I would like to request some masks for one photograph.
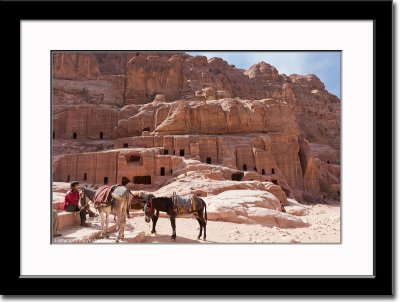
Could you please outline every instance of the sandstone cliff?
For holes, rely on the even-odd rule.
[[[300,200],[314,200],[318,198],[340,198],[340,99],[326,91],[324,84],[314,75],[281,75],[276,68],[264,62],[256,63],[247,70],[240,69],[219,58],[193,57],[184,53],[174,52],[53,52],[53,137],[58,155],[63,154],[63,140],[77,139],[73,144],[78,146],[81,138],[81,151],[93,150],[93,144],[89,150],[82,140],[109,140],[118,148],[162,148],[163,155],[181,155],[196,158],[207,164],[218,164],[232,169],[245,170],[244,179],[265,180],[263,175],[274,175],[274,179],[288,193]],[[164,159],[153,155],[152,174],[154,179],[160,172],[156,169],[174,166],[170,161],[163,163]],[[118,169],[122,162],[114,163],[101,174],[113,175],[111,179],[118,181]],[[58,168],[56,175],[63,179],[76,172]],[[61,158],[58,167],[73,166],[74,159]],[[124,168],[132,177],[143,172],[149,174],[147,170],[133,172]],[[102,181],[104,176],[92,180]],[[60,162],[72,160],[72,164]],[[84,169],[79,174],[85,175]]]

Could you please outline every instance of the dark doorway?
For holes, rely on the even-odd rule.
[[[132,155],[130,157],[130,162],[139,162],[140,160],[140,156]]]
[[[149,176],[135,176],[133,179],[134,184],[151,184],[151,176],[147,175]]]
[[[254,166],[254,171],[258,172],[257,171],[257,168],[255,167]]]
[[[84,173],[84,181],[88,180],[87,179],[87,173]]]
[[[278,185],[278,181],[274,179],[270,181],[272,181],[272,183],[273,183],[277,185]]]
[[[244,173],[240,172],[236,172],[232,174],[231,179],[234,181],[241,181],[244,175]]]
[[[70,180],[70,175],[68,175],[67,180],[68,183]]]
[[[123,148],[128,148],[128,143],[124,143],[123,146]]]
[[[168,149],[164,149],[164,155],[168,155],[169,154],[169,150]]]
[[[55,139],[55,132],[53,130],[53,139]]]
[[[243,166],[243,170],[247,171],[247,165],[245,163]]]
[[[207,164],[211,164],[211,157],[207,157]]]
[[[175,156],[175,150],[174,148],[173,153]]]
[[[170,171],[170,172],[172,176],[173,171],[172,168]]]
[[[142,132],[145,131],[150,131],[150,127],[147,127],[143,128]]]
[[[328,159],[327,164],[330,164],[330,161]]]
[[[165,175],[165,169],[166,168],[162,167],[160,169],[160,175],[163,176]]]
[[[337,191],[337,196],[340,196],[340,191]]]
[[[265,175],[265,169],[262,169],[262,175]]]
[[[121,183],[121,185],[125,186],[125,185],[129,183],[130,181],[126,176],[122,176]]]
[[[272,174],[275,174],[275,170],[276,169],[272,168]]]
[[[77,133],[75,132],[73,132],[73,139],[77,139]]]
[[[108,184],[108,177],[104,177],[104,184]]]
[[[103,139],[103,132],[100,132],[100,139]]]
[[[180,149],[180,156],[184,156],[185,154],[185,150],[184,149]]]

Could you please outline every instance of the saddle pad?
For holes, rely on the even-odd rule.
[[[176,195],[176,200],[175,204],[176,212],[179,213],[189,213],[195,211],[196,207],[195,208],[194,196],[192,195],[184,196]]]
[[[99,188],[95,194],[94,197],[95,203],[101,204],[106,203],[107,203],[107,200],[106,200],[109,194],[109,192],[111,189],[111,187],[106,185],[104,185],[100,187]]]

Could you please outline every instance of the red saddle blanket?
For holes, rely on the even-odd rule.
[[[102,185],[104,186],[100,186],[98,190],[96,192],[94,196],[94,200],[95,204],[106,204],[110,192],[113,187],[112,186]]]

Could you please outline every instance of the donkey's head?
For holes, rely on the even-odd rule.
[[[154,210],[152,202],[153,202],[152,198],[150,198],[150,199],[146,201],[145,205],[143,210],[145,215],[145,222],[148,223],[149,223],[152,216],[153,216]]]

